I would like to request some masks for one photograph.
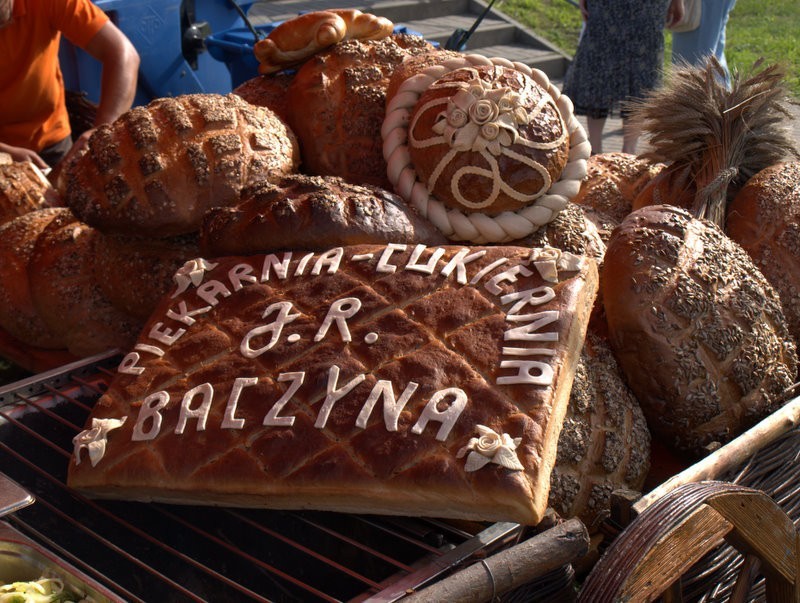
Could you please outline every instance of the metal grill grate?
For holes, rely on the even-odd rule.
[[[482,524],[447,522],[428,519],[376,517],[320,512],[290,512],[88,500],[64,486],[73,436],[82,429],[91,407],[107,387],[118,358],[104,355],[0,389],[0,470],[35,495],[36,502],[5,518],[14,527],[122,598],[131,601],[357,601],[361,600],[394,601],[475,556],[496,550],[520,537],[520,526],[510,523]]]

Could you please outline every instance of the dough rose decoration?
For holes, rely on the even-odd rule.
[[[551,282],[559,282],[558,271],[574,271],[579,269],[582,257],[553,247],[545,247],[543,248],[535,248],[531,251],[530,260],[534,265],[542,278],[546,281]]]
[[[397,192],[451,239],[481,244],[503,242],[526,237],[553,220],[579,190],[591,149],[582,127],[574,116],[571,101],[560,93],[543,72],[505,59],[465,55],[428,68],[404,81],[389,100],[381,132],[388,177]]]
[[[524,468],[517,456],[515,451],[521,442],[521,438],[511,438],[507,433],[499,434],[492,429],[483,425],[475,425],[480,436],[472,437],[467,445],[459,450],[456,458],[463,458],[466,454],[465,472],[471,472],[479,470],[490,462],[498,464],[508,469],[521,472]]]
[[[444,136],[450,146],[457,150],[487,151],[496,156],[504,152],[504,148],[517,141],[519,137],[519,125],[529,123],[529,114],[519,106],[519,95],[507,87],[492,89],[491,85],[477,78],[475,82],[461,90],[448,100],[447,110],[440,113],[432,131]],[[415,141],[418,145],[424,141]]]
[[[186,262],[174,275],[174,280],[177,286],[177,290],[173,293],[172,298],[176,297],[184,292],[191,286],[198,287],[202,282],[206,271],[214,269],[217,265],[201,258],[197,258]]]
[[[80,452],[84,447],[88,451],[91,464],[94,468],[106,453],[107,434],[111,431],[120,427],[126,422],[127,416],[120,419],[103,419],[93,418],[91,428],[81,432],[73,438],[74,450],[74,456],[76,464],[80,464],[81,459]]]

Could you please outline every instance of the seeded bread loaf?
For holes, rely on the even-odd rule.
[[[37,167],[28,161],[12,162],[0,165],[0,224],[6,223],[16,217],[35,210],[44,208],[50,205],[47,197],[48,193],[55,194],[48,180]]]
[[[48,224],[57,216],[66,211],[62,208],[47,208],[32,211],[17,217],[0,227],[0,326],[19,341],[31,346],[49,349],[58,349],[66,347],[63,341],[50,330],[37,312],[33,304],[31,287],[28,272],[28,266],[38,237]]]
[[[630,214],[613,233],[605,255],[602,273],[602,296],[612,348],[630,386],[646,414],[651,431],[666,445],[700,455],[708,445],[729,441],[777,407],[786,389],[793,383],[797,369],[797,354],[777,294],[741,247],[710,222],[692,218],[688,212],[670,205],[645,207]]]
[[[545,510],[558,437],[597,284],[594,261],[570,255],[542,257],[524,247],[435,247],[396,245],[339,247],[318,253],[292,252],[191,262],[175,275],[178,286],[157,308],[132,351],[122,361],[107,393],[97,403],[83,432],[77,436],[67,484],[92,496],[173,502],[447,517],[537,523]]]
[[[371,41],[348,40],[338,44],[308,60],[298,71],[289,88],[288,99],[289,109],[288,122],[300,141],[304,172],[313,175],[329,175],[341,177],[354,184],[370,184],[390,189],[382,150],[381,127],[385,114],[386,89],[393,71],[406,57],[429,52],[432,46],[418,36],[398,34],[383,39]]]
[[[103,233],[96,230],[94,237],[94,255],[92,263],[95,281],[114,307],[142,322],[148,318],[158,303],[171,287],[174,273],[186,262],[200,256],[197,234],[191,234],[159,239]]]
[[[111,124],[100,126],[89,139],[87,152],[69,162],[61,179],[65,202],[82,221],[105,232],[163,237],[197,231],[206,210],[212,207],[236,204],[242,188],[254,179],[276,179],[295,170],[300,162],[296,140],[287,126],[268,109],[252,105],[236,95],[191,94],[175,97],[157,99],[145,106],[132,108]]]
[[[763,170],[751,178],[739,192],[728,206],[726,231],[731,238],[742,246],[777,292],[780,298],[789,329],[796,343],[800,346],[800,162],[779,163]]]
[[[430,222],[420,217],[397,196],[381,188],[369,185],[354,185],[336,177],[315,177],[291,174],[277,183],[259,183],[243,191],[241,203],[235,207],[211,209],[206,215],[201,232],[201,248],[203,256],[239,255],[288,249],[319,250],[341,245],[392,243],[442,244],[447,240]]]
[[[591,324],[576,372],[566,416],[559,440],[557,460],[552,476],[549,503],[563,518],[578,517],[592,533],[610,513],[611,494],[618,489],[641,491],[650,467],[650,435],[644,415],[639,404],[628,387],[607,341],[592,332]]]
[[[93,267],[96,230],[77,219],[67,208],[58,208],[58,213],[44,228],[38,236],[28,264],[28,272],[33,306],[51,333],[55,335],[74,356],[83,357],[104,352],[112,349],[127,350],[134,341],[142,323],[112,306],[95,278]]]

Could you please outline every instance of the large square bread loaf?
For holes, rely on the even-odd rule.
[[[176,273],[176,291],[164,298],[89,417],[85,431],[77,436],[67,484],[92,496],[170,502],[460,518],[537,524],[545,510],[557,443],[597,286],[597,269],[593,260],[548,249],[405,245],[339,247],[320,253],[296,252],[192,261]]]

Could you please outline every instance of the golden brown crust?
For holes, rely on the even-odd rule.
[[[199,256],[199,247],[196,234],[160,239],[109,234],[96,231],[95,236],[93,266],[95,280],[114,307],[131,316],[142,321],[148,318],[160,300],[172,286],[174,273],[187,261]]]
[[[235,204],[242,189],[250,180],[279,178],[295,170],[299,161],[297,144],[293,134],[280,119],[267,108],[252,105],[236,95],[192,94],[169,98],[156,99],[146,106],[133,108],[111,124],[99,127],[89,140],[87,151],[66,166],[63,196],[67,204],[81,220],[104,231],[125,234],[140,232],[156,237],[169,236],[196,231],[206,210],[211,207]]]
[[[559,440],[557,463],[552,475],[549,503],[563,518],[579,517],[593,533],[599,528],[598,523],[610,515],[611,492],[620,489],[641,491],[650,467],[650,436],[644,415],[639,404],[626,384],[607,341],[593,332],[590,325],[571,392],[569,405]]]
[[[196,284],[163,300],[90,419],[128,419],[109,433],[105,454],[93,469],[85,450],[78,447],[69,472],[69,485],[97,496],[293,508],[306,508],[538,523],[544,510],[557,440],[597,284],[595,262],[582,258],[575,271],[561,271],[557,282],[545,282],[535,269],[522,271],[531,250],[515,247],[433,248],[367,245],[334,249],[307,258],[305,253],[222,258],[198,272]],[[467,452],[458,453],[479,435],[478,424],[512,437],[505,446],[523,465],[515,470],[493,462],[466,472]],[[204,408],[199,397],[181,404],[188,391],[205,383],[214,390],[201,427],[180,410]],[[426,426],[419,422],[426,408],[447,414],[463,391],[465,406],[447,429],[436,419]],[[323,329],[330,311],[343,299],[353,310],[341,325]],[[169,395],[158,425],[136,415]],[[477,255],[447,277],[439,274],[458,253]],[[235,378],[256,379],[243,389],[234,409],[228,402]],[[265,415],[272,413],[293,425],[264,425]],[[385,394],[370,408],[366,401],[383,387]],[[181,310],[188,320],[169,319],[168,310]],[[284,407],[273,406],[295,384]],[[518,362],[541,361],[527,373]],[[555,297],[526,298],[551,290]],[[529,323],[543,317],[553,320],[546,325]],[[277,320],[282,310],[288,322]]]
[[[656,175],[639,191],[632,204],[632,210],[654,205],[670,205],[688,210],[692,210],[697,190],[693,175],[691,171],[691,166],[678,163],[674,163],[664,168]]]
[[[463,56],[460,52],[431,47],[427,52],[406,57],[395,69],[391,76],[387,87],[386,98],[386,104],[388,106],[402,84],[409,78],[420,73],[426,68],[441,64],[445,61]]]
[[[778,296],[741,247],[735,244],[710,222],[695,219],[679,208],[664,205],[647,207],[631,213],[613,233],[603,262],[602,293],[611,344],[630,386],[645,411],[651,429],[666,445],[699,454],[710,443],[729,441],[775,408],[784,392],[793,383],[797,369],[796,349],[789,334]]]
[[[727,234],[744,248],[779,295],[790,332],[800,346],[800,162],[779,163],[761,171],[749,180],[729,205],[726,227]]]
[[[411,114],[408,132],[410,158],[419,179],[426,184],[432,195],[446,206],[470,213],[478,211],[491,215],[520,209],[548,190],[560,177],[568,159],[569,137],[564,121],[550,94],[520,70],[498,65],[458,68],[439,78],[421,95]]]
[[[393,243],[420,243],[430,245],[447,243],[446,238],[428,221],[422,218],[399,197],[376,186],[351,184],[339,178],[292,175],[275,184],[259,183],[243,191],[241,203],[237,207],[212,209],[206,215],[201,233],[201,249],[204,257],[247,254],[296,249],[321,250],[341,245]]]
[[[385,113],[385,96],[390,76],[406,56],[428,52],[432,46],[419,37],[399,34],[373,41],[350,40],[339,44],[307,61],[296,75],[289,89],[289,123],[300,142],[304,172],[309,174],[338,176],[355,184],[370,184],[390,189],[382,149],[381,127]]]
[[[28,161],[12,162],[0,166],[0,225],[12,220],[16,217],[35,210],[50,206],[47,197],[48,193],[55,194],[46,178],[37,167]]]
[[[244,82],[234,89],[233,93],[239,95],[246,101],[253,105],[268,108],[286,123],[288,123],[288,89],[294,77],[294,73],[278,73],[270,76],[260,75]]]
[[[529,236],[509,243],[509,245],[517,245],[531,247],[552,247],[578,255],[584,255],[592,258],[601,265],[606,246],[603,239],[594,223],[586,216],[581,207],[573,203],[568,203],[556,218]]]
[[[611,232],[632,210],[634,201],[645,186],[667,166],[653,162],[628,153],[616,152],[593,154],[587,161],[587,174],[582,183],[579,192],[571,201],[584,208],[589,218],[594,222],[606,242]]]
[[[53,334],[36,311],[33,305],[31,289],[28,274],[28,266],[37,239],[46,226],[58,215],[68,210],[53,208],[46,208],[29,212],[10,221],[0,227],[0,326],[21,342],[31,346],[49,349],[60,349],[66,347],[62,339]]]
[[[141,323],[113,307],[94,277],[93,266],[95,229],[81,222],[67,208],[59,208],[58,213],[47,225],[38,237],[28,264],[28,271],[34,308],[52,333],[64,343],[69,352],[80,358],[117,348],[124,351],[131,345],[138,333]]]

